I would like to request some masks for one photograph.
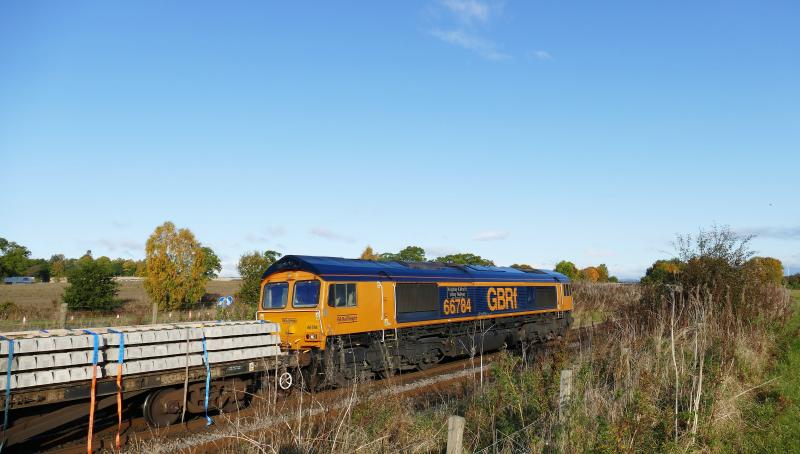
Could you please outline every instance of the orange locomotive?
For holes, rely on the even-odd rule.
[[[282,347],[301,353],[308,377],[315,383],[337,384],[356,378],[368,378],[396,370],[423,369],[444,359],[539,342],[564,335],[571,322],[572,299],[569,279],[561,274],[547,271],[438,263],[384,262],[313,256],[285,256],[267,269],[262,279],[258,318],[280,323]]]

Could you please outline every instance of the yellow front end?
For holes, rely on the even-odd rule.
[[[314,274],[301,271],[287,271],[271,275],[261,283],[261,294],[258,313],[258,319],[278,323],[280,327],[280,336],[282,345],[285,349],[302,350],[314,348],[324,349],[325,337],[320,319],[320,310],[319,306],[320,296],[323,291],[324,283]]]

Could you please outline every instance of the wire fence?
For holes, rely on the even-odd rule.
[[[61,328],[72,329],[95,327],[112,327],[149,324],[154,323],[171,323],[212,320],[243,320],[255,318],[255,306],[243,305],[221,308],[214,306],[200,306],[194,309],[180,310],[159,310],[154,314],[151,308],[137,307],[135,311],[123,310],[115,312],[81,311],[70,311],[63,308],[56,308],[51,311],[36,311],[29,313],[22,312],[7,314],[0,319],[0,332],[7,332],[57,329]]]

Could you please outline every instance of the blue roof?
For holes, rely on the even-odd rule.
[[[306,271],[317,275],[327,281],[367,281],[430,282],[444,281],[455,282],[461,281],[466,282],[570,282],[565,275],[551,271],[536,270],[532,271],[522,271],[514,268],[489,266],[444,264],[435,262],[383,262],[367,260],[314,256],[287,255],[270,266],[263,275],[262,279],[274,273],[286,271]]]

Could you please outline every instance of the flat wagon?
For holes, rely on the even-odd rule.
[[[0,334],[0,408],[3,412],[2,452],[28,452],[55,446],[62,442],[61,433],[74,432],[75,428],[85,428],[91,441],[96,415],[117,416],[120,426],[123,413],[128,414],[130,408],[140,408],[149,425],[162,426],[176,423],[184,416],[203,415],[211,420],[209,414],[219,410],[230,412],[247,405],[253,392],[268,381],[286,390],[292,386],[293,370],[297,365],[296,357],[280,351],[277,324],[254,321],[148,325],[99,329],[14,332]]]

